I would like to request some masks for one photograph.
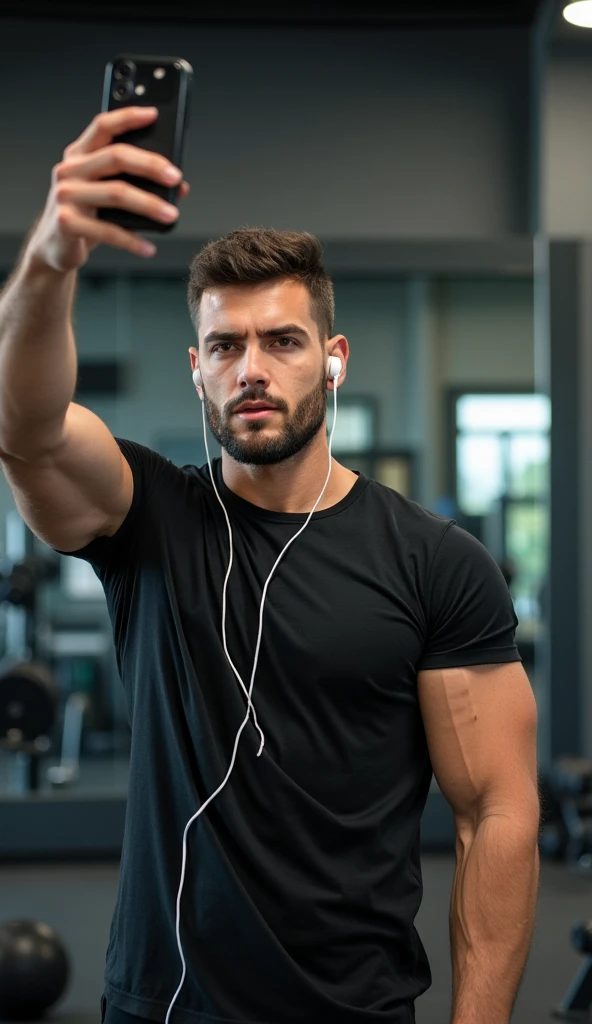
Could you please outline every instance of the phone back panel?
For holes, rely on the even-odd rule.
[[[192,69],[188,62],[176,57],[120,54],[106,66],[102,111],[118,109],[127,106],[156,106],[159,112],[158,118],[151,125],[115,137],[113,141],[132,144],[164,156],[177,166],[181,168],[184,139],[187,126]],[[114,208],[101,208],[98,212],[99,217],[131,230],[169,231],[172,227],[134,213]],[[169,203],[176,205],[178,186],[169,187],[142,177],[123,174],[116,177],[157,195]],[[122,81],[115,76],[117,71],[126,61],[134,66],[133,74]],[[122,96],[115,95],[118,90],[127,92]]]

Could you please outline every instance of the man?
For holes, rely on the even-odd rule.
[[[327,477],[326,393],[346,378],[348,340],[333,333],[333,291],[312,235],[245,229],[209,245],[193,260],[188,300],[199,338],[189,357],[212,430],[224,448],[212,474],[233,531],[233,560],[225,609],[221,603],[230,552],[225,520],[207,466],[177,468],[147,448],[112,436],[100,419],[73,402],[77,358],[71,320],[76,273],[100,242],[146,255],[145,241],[94,216],[97,206],[116,206],[164,219],[176,216],[153,195],[103,178],[124,172],[162,181],[175,171],[162,158],[111,139],[155,116],[155,111],[129,109],[98,116],[55,167],[48,202],[0,301],[0,455],[18,507],[35,533],[53,547],[91,561],[105,587],[132,730],[129,798],[119,891],[108,949],[103,1013],[109,1024],[128,1024],[134,1018],[204,1023],[257,1022],[268,1024],[407,1024],[415,1019],[414,1003],[431,982],[428,960],[413,924],[421,899],[419,824],[433,771],[455,814],[457,866],[452,895],[453,1024],[507,1024],[532,936],[538,880],[538,811],[535,702],[514,643],[516,620],[503,576],[484,548],[454,524],[332,460],[329,482],[314,514],[276,569],[258,622],[263,588],[277,557],[308,517]],[[249,685],[259,625],[263,625],[250,709],[233,669]],[[342,362],[337,380],[327,370],[330,356]],[[183,851],[187,867],[177,907]]]

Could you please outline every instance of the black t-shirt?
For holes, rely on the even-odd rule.
[[[418,669],[520,661],[513,637],[517,622],[505,581],[492,557],[473,536],[361,473],[348,494],[335,506],[315,514],[284,556],[271,579],[264,608],[262,644],[251,698],[266,742],[259,758],[260,736],[251,716],[241,735],[234,768],[224,788],[189,829],[180,929],[188,971],[172,1019],[183,1024],[309,1024],[411,1024],[415,1001],[431,984],[430,967],[413,923],[421,902],[420,821],[433,775],[417,695]],[[135,477],[133,502],[125,522],[112,538],[99,538],[75,554],[91,562],[104,585],[132,730],[129,791],[119,890],[107,954],[105,996],[118,1009],[162,1022],[182,974],[175,934],[175,914],[185,823],[224,780],[248,702],[224,654],[221,629],[223,584],[229,557],[227,526],[206,466],[177,468],[147,447],[117,439]],[[229,582],[226,631],[229,653],[248,690],[255,652],[262,588],[279,553],[307,516],[267,511],[233,494],[223,483],[220,460],[214,460],[215,479],[233,528],[234,561]]]

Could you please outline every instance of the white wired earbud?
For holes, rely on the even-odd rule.
[[[219,494],[214,478],[207,441],[205,410],[205,403],[202,402],[202,414],[205,446],[212,485],[225,517],[229,536],[230,557],[223,587],[222,602],[222,634],[224,650],[228,661],[247,698],[248,704],[246,715],[237,733],[229,769],[222,783],[208,798],[186,824],[183,835],[182,862],[180,883],[176,903],[176,935],[179,952],[183,967],[182,976],[166,1015],[165,1024],[169,1024],[171,1011],[182,988],[186,974],[186,965],[180,938],[180,905],[185,876],[187,853],[187,834],[191,825],[226,784],[233,768],[240,736],[247,723],[250,711],[253,711],[254,722],[261,736],[261,744],[257,753],[257,758],[262,754],[264,743],[264,735],[258,724],[254,706],[251,701],[251,697],[258,660],[262,633],[263,607],[269,583],[274,572],[282,557],[293,542],[304,530],[322,498],[330,478],[332,457],[331,450],[337,414],[337,381],[342,371],[342,361],[336,356],[329,356],[327,366],[327,377],[334,380],[334,415],[329,440],[329,464],[327,476],[321,492],[303,525],[288,542],[276,560],[263,587],[259,616],[259,628],[249,689],[248,691],[228,652],[226,637],[226,590],[233,559],[233,548],[232,531],[228,515]],[[192,375],[195,386],[202,386],[201,372],[196,368]]]

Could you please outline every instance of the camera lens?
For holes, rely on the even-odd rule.
[[[122,101],[131,96],[134,91],[133,83],[129,82],[122,82],[114,86],[112,93],[113,98],[118,101]]]
[[[118,62],[114,67],[113,74],[115,79],[120,80],[128,80],[132,77],[135,70],[135,65],[130,61],[127,60]]]

